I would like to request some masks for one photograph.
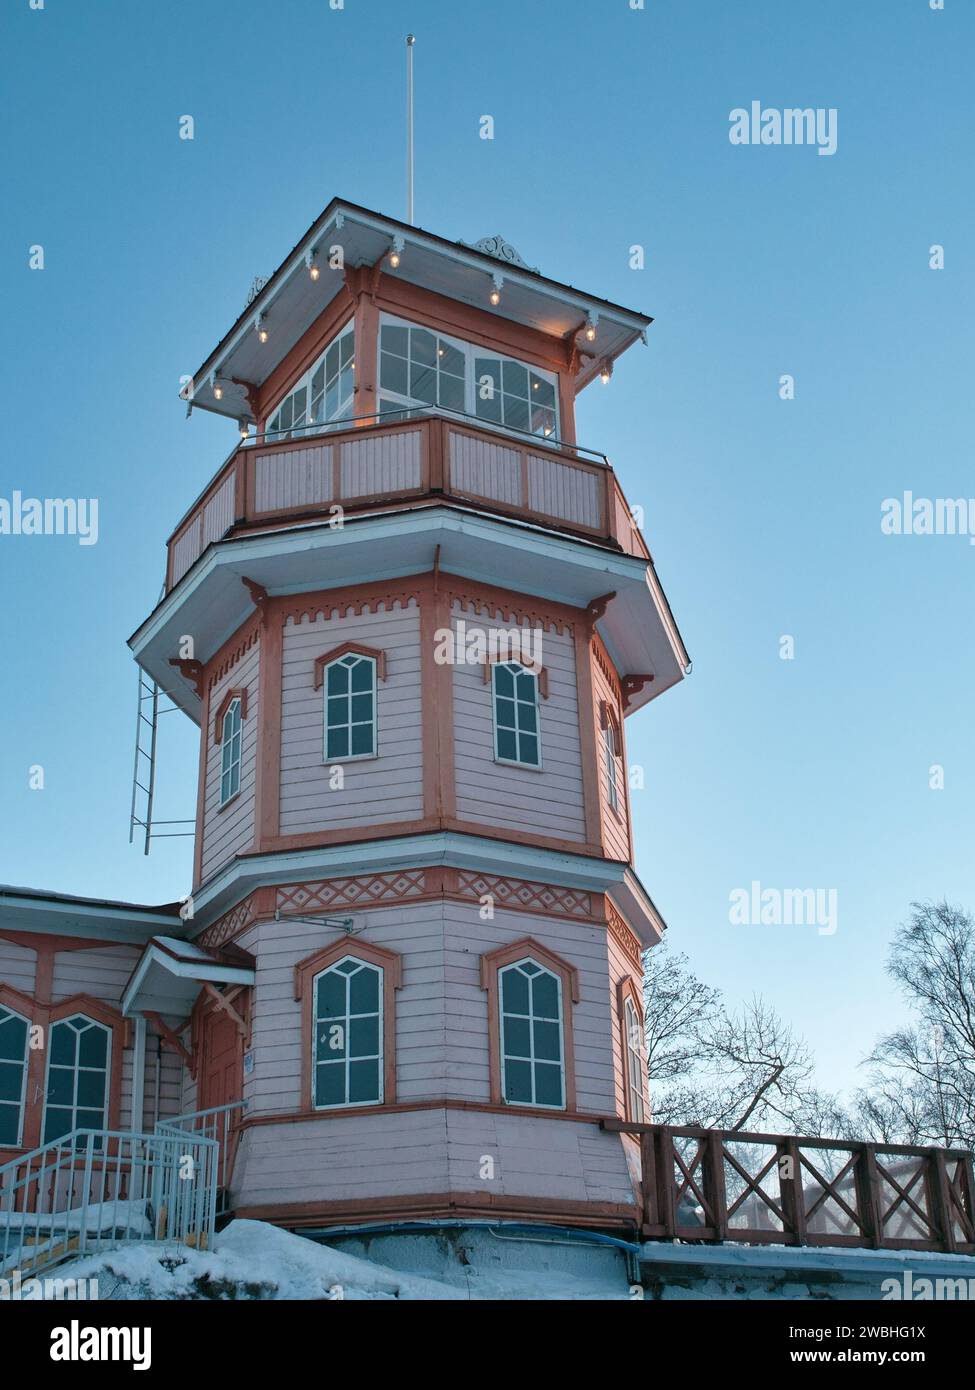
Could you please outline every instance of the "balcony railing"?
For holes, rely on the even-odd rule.
[[[584,457],[581,448],[538,444],[533,437],[484,428],[468,420],[413,413],[412,418],[371,420],[311,435],[275,441],[264,438],[239,446],[175,530],[168,543],[167,589],[173,588],[211,543],[249,527],[271,526],[289,520],[327,519],[335,505],[351,513],[380,505],[406,505],[423,497],[440,497],[539,524],[610,545],[632,555],[648,558],[647,550],[611,468],[602,457]]]
[[[642,1164],[641,1233],[644,1239],[930,1250],[975,1255],[975,1184],[971,1151],[640,1124],[606,1119],[603,1128],[639,1136]]]

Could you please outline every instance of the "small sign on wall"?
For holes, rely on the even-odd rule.
[[[252,1075],[254,1071],[254,1054],[252,1050],[244,1053],[243,1060],[243,1075],[246,1077]]]

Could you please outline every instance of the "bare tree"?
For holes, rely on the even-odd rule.
[[[767,1002],[757,997],[734,1013],[724,1008],[720,992],[702,983],[689,969],[686,957],[671,955],[662,947],[648,957],[645,990],[649,1073],[652,1109],[656,1122],[728,1129],[839,1133],[844,1125],[837,1103],[813,1085],[813,1060],[805,1041],[798,1039]]]
[[[869,1086],[857,1095],[854,1122],[861,1131],[885,1140],[975,1147],[975,922],[968,912],[944,903],[913,903],[911,917],[896,933],[886,968],[915,1012],[914,1022],[880,1038],[868,1060]]]

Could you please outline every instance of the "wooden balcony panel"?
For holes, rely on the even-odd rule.
[[[647,559],[648,553],[609,465],[584,459],[570,448],[533,445],[530,441],[432,415],[422,419],[352,426],[313,437],[247,445],[238,449],[176,529],[169,542],[167,588],[172,588],[211,543],[225,537],[231,529],[329,513],[333,506],[362,509],[374,504],[398,504],[423,496],[451,498],[615,546],[632,555]]]
[[[604,1120],[603,1129],[639,1136],[642,1160],[642,1233],[645,1239],[679,1239],[706,1242],[730,1241],[756,1245],[773,1244],[937,1251],[975,1255],[975,1219],[971,1153],[908,1145],[883,1145],[819,1137],[800,1137],[687,1128]]]

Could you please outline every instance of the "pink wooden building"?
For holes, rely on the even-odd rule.
[[[624,722],[686,673],[688,657],[647,548],[607,460],[576,442],[575,397],[645,334],[649,318],[544,277],[499,238],[467,246],[337,200],[329,205],[205,361],[185,395],[191,408],[223,414],[240,427],[240,442],[169,538],[164,597],[129,641],[137,661],[201,729],[194,872],[189,902],[153,909],[8,890],[0,898],[0,1163],[79,1127],[147,1130],[166,1117],[230,1106],[223,1153],[229,1206],[237,1213],[301,1227],[411,1218],[506,1217],[624,1230],[639,1226],[639,1142],[600,1123],[650,1119],[643,1053],[641,951],[658,942],[664,925],[634,866]],[[47,1028],[47,1047],[31,1050],[30,1028]]]

